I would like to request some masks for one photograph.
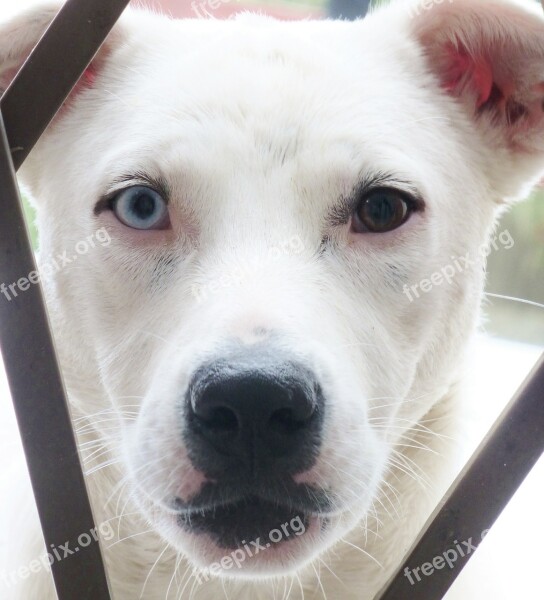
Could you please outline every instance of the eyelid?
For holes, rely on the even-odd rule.
[[[109,187],[102,195],[94,207],[94,211],[95,217],[107,210],[112,210],[112,202],[119,194],[128,189],[139,186],[149,188],[161,196],[167,206],[169,203],[169,190],[166,181],[161,177],[156,178],[141,172],[130,174],[122,175],[111,182]]]
[[[327,220],[329,226],[333,227],[346,225],[363,200],[372,193],[377,191],[384,190],[389,191],[393,190],[401,194],[410,205],[411,209],[415,212],[424,212],[426,204],[421,194],[415,185],[406,180],[402,180],[397,177],[382,174],[364,179],[358,185],[354,187],[351,193],[347,196],[342,197],[338,204],[332,207]]]
[[[424,201],[420,194],[416,190],[394,185],[386,186],[388,185],[380,185],[373,187],[371,187],[363,192],[355,200],[355,206],[354,210],[358,207],[362,200],[365,199],[373,193],[383,191],[388,192],[393,191],[399,193],[415,212],[419,212],[424,211],[426,206]]]

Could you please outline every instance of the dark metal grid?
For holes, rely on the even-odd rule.
[[[71,549],[76,548],[78,535],[93,530],[94,523],[66,402],[64,389],[49,328],[41,291],[37,284],[9,302],[0,296],[0,339],[8,378],[47,549],[51,553],[50,544],[58,548],[68,541]],[[36,270],[31,247],[26,234],[23,213],[2,119],[0,119],[0,280],[7,282],[17,281],[23,275]],[[76,555],[60,561],[55,560],[52,569],[59,599],[109,600],[108,586],[98,545],[94,542]]]
[[[91,533],[95,526],[72,426],[63,384],[40,286],[34,285],[9,302],[0,296],[0,338],[6,370],[47,549],[57,548],[64,555],[61,545],[77,552],[51,565],[58,597],[62,600],[110,600],[110,593],[99,545]],[[69,0],[62,8],[0,101],[0,280],[8,284],[35,271],[36,267],[25,224],[15,173],[60,107],[128,3],[128,0]],[[85,547],[77,540],[81,534],[90,535],[91,543]]]
[[[468,542],[476,548],[481,541],[483,535],[493,524],[544,451],[544,353],[538,362],[482,442],[436,509],[399,569],[376,600],[439,600],[444,596],[473,554],[472,547],[463,558],[456,548],[458,543],[463,553],[470,548],[462,543]],[[451,568],[444,563],[429,576],[419,573],[417,577],[413,573],[414,568],[430,563],[449,549],[456,550],[458,557]]]
[[[13,304],[0,303],[0,337],[7,372],[46,542],[57,546],[68,541],[75,548],[79,534],[90,532],[94,524],[43,300],[39,286],[33,286]],[[68,0],[0,102],[6,125],[0,119],[0,280],[15,281],[22,275],[36,269],[26,230],[13,166],[19,167],[56,113],[127,4],[128,0]],[[412,586],[404,572],[405,567],[412,569],[440,555],[457,541],[472,540],[476,546],[483,530],[490,527],[543,451],[544,407],[544,357],[493,428],[437,509],[397,573],[379,596],[379,600],[437,600],[444,595],[472,554],[457,562],[456,568],[439,570]],[[98,543],[92,544],[83,551],[52,566],[59,600],[109,600],[110,595]]]
[[[51,24],[0,101],[0,108],[3,115],[15,169],[19,168],[77,82],[127,5],[129,0],[68,0]]]

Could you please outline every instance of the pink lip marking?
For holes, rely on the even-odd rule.
[[[311,484],[315,483],[315,469],[310,469],[310,470],[299,473],[293,476],[294,482],[298,484]]]

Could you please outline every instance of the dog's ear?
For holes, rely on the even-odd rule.
[[[5,91],[18,71],[57,13],[60,8],[60,3],[51,3],[42,6],[30,9],[0,24],[0,94]]]
[[[511,0],[442,0],[412,14],[412,26],[444,91],[462,104],[499,163],[505,160],[522,168],[526,175],[535,176],[544,166],[544,18],[540,5],[524,0],[525,4]]]
[[[60,2],[52,2],[47,4],[36,6],[0,24],[0,94],[5,91],[43,34],[62,6]],[[78,88],[82,85],[91,85],[101,62],[104,58],[116,36],[120,35],[118,26],[112,33],[81,79]]]

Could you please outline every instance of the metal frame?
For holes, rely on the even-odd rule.
[[[94,523],[60,372],[40,286],[34,285],[14,303],[0,302],[0,341],[12,396],[47,547],[69,543],[74,548],[80,534],[91,531]],[[23,273],[32,273],[36,268],[25,224],[15,174],[88,65],[130,0],[68,0],[42,38],[0,102],[0,281],[17,281]],[[453,569],[441,569],[412,586],[404,571],[431,561],[457,542],[472,539],[476,547],[483,530],[489,529],[544,450],[544,355],[503,413],[436,510],[396,574],[378,596],[377,600],[440,600],[473,553],[458,561]],[[99,545],[93,538],[92,544],[66,559],[51,565],[59,600],[111,600],[110,592]]]
[[[19,427],[47,549],[59,548],[69,542],[69,549],[81,548],[66,560],[55,560],[51,568],[59,600],[110,600],[111,596],[99,545],[94,537],[86,548],[78,543],[79,535],[93,531],[95,525],[74,435],[66,397],[41,289],[39,285],[33,285],[14,302],[0,301],[0,342]],[[15,173],[54,116],[116,22],[129,0],[69,0],[51,24],[0,101],[0,281],[11,282],[37,270],[25,225]]]
[[[449,549],[455,549],[457,544],[463,549],[468,549],[462,542],[470,542],[476,548],[493,524],[544,451],[544,353],[536,365],[493,426],[436,509],[401,565],[384,590],[375,600],[439,600],[444,596],[468,561],[473,556],[473,552],[458,557],[452,568],[435,569],[431,576],[422,577],[420,582],[411,574],[412,580],[405,573],[432,561]]]

